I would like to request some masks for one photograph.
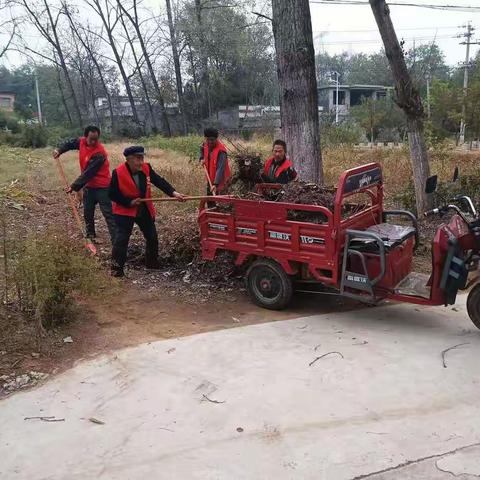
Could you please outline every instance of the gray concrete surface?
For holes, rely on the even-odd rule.
[[[396,305],[238,328],[148,344],[80,364],[32,391],[21,393],[0,402],[0,479],[119,479],[316,479],[414,479],[439,480],[455,478],[468,479],[480,477],[480,375],[480,334],[467,318],[463,300],[459,307],[446,309]],[[66,421],[50,423],[23,418],[37,416],[53,416]],[[467,344],[446,353],[447,368],[443,368],[441,351],[459,343]],[[309,365],[316,357],[333,351],[342,353],[328,355]],[[91,417],[103,421],[104,426],[89,421]]]

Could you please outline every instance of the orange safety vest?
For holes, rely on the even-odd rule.
[[[120,192],[126,197],[131,199],[140,198],[141,196],[140,192],[125,162],[115,170],[117,175],[119,188]],[[138,206],[132,206],[126,207],[115,202],[112,202],[112,209],[114,214],[132,217],[137,217]],[[150,166],[149,164],[145,163],[142,166],[142,170],[147,179],[146,196],[143,198],[151,198]],[[146,206],[152,218],[155,218],[155,208],[153,202],[150,201],[145,203]]]
[[[106,159],[95,176],[84,186],[92,188],[106,188],[109,186],[111,179],[108,156],[104,146],[99,142],[93,147],[88,146],[86,137],[80,137],[79,156],[79,161],[81,173],[85,171],[90,160],[94,155],[102,154]]]
[[[283,162],[275,172],[275,178],[277,178],[285,171],[289,168],[293,167],[293,165],[290,159],[286,158]],[[266,161],[264,169],[264,175],[269,176],[270,169],[273,162],[274,162],[275,158],[273,156],[269,158]]]
[[[204,160],[210,179],[212,183],[214,182],[216,177],[218,156],[221,151],[227,153],[226,147],[218,140],[215,147],[211,153],[209,158],[209,151],[208,144],[205,142],[203,146],[203,156]],[[222,190],[226,182],[230,177],[231,173],[228,158],[227,156],[224,174],[224,176],[221,182],[218,186],[218,191]]]

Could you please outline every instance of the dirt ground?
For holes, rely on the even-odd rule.
[[[253,306],[244,291],[229,289],[222,291],[213,291],[199,299],[195,293],[182,293],[183,286],[174,281],[165,283],[162,289],[152,292],[138,287],[133,279],[127,279],[119,295],[99,301],[95,299],[80,303],[74,320],[40,336],[35,324],[18,313],[4,307],[0,308],[0,381],[0,398],[18,389],[2,389],[2,383],[28,375],[30,380],[19,388],[27,388],[36,384],[36,374],[53,375],[69,368],[78,360],[94,357],[117,349],[157,340],[184,336],[222,329],[312,315],[319,313],[336,312],[359,307],[354,303],[335,297],[310,294],[298,294],[287,311],[273,312]]]
[[[25,319],[13,308],[0,307],[0,397],[22,388],[33,386],[47,376],[70,368],[76,361],[145,342],[240,326],[355,308],[360,305],[337,297],[308,294],[297,294],[289,309],[282,312],[272,312],[254,306],[247,297],[240,278],[206,276],[198,268],[182,265],[179,269],[166,265],[156,272],[146,271],[135,259],[143,249],[143,241],[138,231],[132,236],[129,272],[127,277],[113,296],[80,300],[75,319],[41,335],[35,323]],[[12,239],[24,238],[28,233],[45,231],[51,225],[59,227],[81,243],[81,239],[67,206],[64,195],[58,185],[52,163],[45,157],[29,160],[29,174],[13,186],[6,210],[7,235]],[[201,172],[195,170],[193,175],[184,173],[190,166],[185,159],[163,151],[151,150],[149,160],[156,168],[188,194],[195,194],[201,191],[203,181]],[[110,250],[103,219],[98,211],[99,260],[107,269]],[[195,205],[165,205],[160,208],[158,229],[161,237],[162,219],[174,215],[194,214]],[[420,255],[415,261],[417,268],[425,272],[430,268],[429,241],[426,237]],[[73,153],[65,156],[67,175],[72,178],[76,171],[76,159]],[[123,145],[116,145],[111,148],[114,166],[118,162]]]

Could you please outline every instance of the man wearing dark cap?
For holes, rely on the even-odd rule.
[[[151,184],[162,190],[165,194],[183,201],[184,195],[178,193],[170,183],[154,171],[150,164],[144,162],[144,146],[130,146],[123,151],[126,161],[112,172],[112,178],[109,191],[109,196],[112,201],[113,213],[117,230],[112,252],[112,275],[119,277],[124,277],[124,267],[126,260],[129,240],[135,223],[138,225],[144,236],[146,243],[145,263],[147,268],[158,268],[158,241],[155,223],[155,208],[152,201],[142,202],[141,199],[152,197]]]
[[[86,236],[93,240],[96,236],[94,216],[97,202],[107,224],[112,243],[113,243],[115,234],[115,223],[113,219],[111,202],[108,196],[108,189],[111,177],[109,165],[108,155],[104,146],[99,142],[100,130],[97,126],[91,125],[85,128],[83,137],[70,139],[62,143],[54,150],[53,155],[55,159],[60,157],[64,153],[73,150],[79,150],[79,161],[81,174],[71,185],[67,191],[68,195],[76,191],[80,198],[80,193],[83,189],[83,197],[84,217],[86,228]]]
[[[208,181],[207,188],[207,195],[215,195],[221,193],[221,192],[230,176],[230,168],[228,160],[226,147],[218,140],[218,130],[211,128],[206,128],[204,131],[205,140],[200,149],[200,156],[199,160],[205,165],[212,185],[211,189]]]

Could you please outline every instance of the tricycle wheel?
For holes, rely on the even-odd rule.
[[[467,298],[467,311],[470,318],[476,327],[480,329],[480,284],[478,284],[471,289]]]
[[[258,259],[249,268],[246,275],[246,284],[249,295],[256,304],[262,307],[273,310],[280,310],[286,307],[291,299],[293,291],[292,282],[290,278],[279,264],[273,260],[265,259]]]

